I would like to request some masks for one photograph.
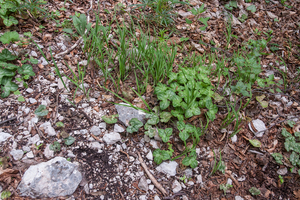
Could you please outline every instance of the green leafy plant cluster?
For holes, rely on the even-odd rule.
[[[1,96],[3,98],[7,97],[11,94],[10,93],[15,91],[18,89],[18,85],[12,81],[12,80],[16,74],[17,71],[22,77],[23,78],[17,80],[21,81],[24,80],[28,80],[31,76],[35,76],[32,66],[28,64],[24,64],[20,67],[11,63],[13,61],[18,58],[16,57],[18,56],[13,55],[9,50],[5,49],[0,53],[0,76]]]
[[[284,146],[285,148],[288,152],[291,152],[289,159],[289,160],[294,167],[300,167],[300,160],[299,156],[300,152],[300,132],[295,132],[294,135],[290,134],[285,128],[283,128],[281,133],[285,138]],[[273,153],[272,155],[277,163],[282,165],[283,155],[279,153]],[[300,175],[300,170],[298,170],[298,174]],[[290,123],[291,127],[292,126],[294,125]]]
[[[181,68],[178,73],[171,72],[168,76],[168,85],[160,83],[155,89],[155,93],[160,101],[160,109],[165,110],[170,107],[174,107],[171,110],[171,114],[175,117],[180,121],[182,121],[186,118],[201,114],[200,108],[206,108],[209,110],[206,114],[211,121],[215,120],[215,115],[217,112],[217,107],[212,101],[212,97],[214,93],[212,90],[213,88],[209,79],[209,70],[204,66],[197,66],[193,68]]]
[[[0,17],[2,18],[4,25],[9,26],[18,24],[18,20],[12,15],[17,12],[20,14],[24,13],[28,11],[36,17],[39,11],[45,13],[47,12],[45,10],[40,7],[45,4],[47,4],[43,1],[39,0],[0,0]]]
[[[227,190],[231,188],[232,187],[234,186],[229,184],[224,185],[226,184],[221,184],[220,186],[220,190],[223,190],[224,191],[224,195],[226,195]]]
[[[149,14],[145,16],[152,21],[154,21],[164,26],[168,26],[170,24],[174,22],[173,18],[176,14],[174,10],[176,4],[187,4],[183,1],[173,0],[141,0],[141,2],[143,3],[134,5],[134,7],[142,7],[144,10],[146,7],[151,9],[152,12]]]

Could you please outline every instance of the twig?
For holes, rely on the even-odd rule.
[[[82,35],[77,42],[71,47],[65,51],[55,55],[54,57],[56,58],[60,58],[59,57],[68,53],[77,47],[83,40]],[[91,0],[90,3],[90,7],[87,12],[87,24],[89,24],[89,22],[90,18],[89,13],[93,6],[93,0]],[[85,35],[87,31],[88,30],[85,30]]]
[[[162,192],[164,196],[167,196],[168,194],[164,188],[163,188],[161,184],[157,182],[157,181],[154,177],[149,171],[141,156],[139,152],[137,152],[139,157],[139,159],[138,157],[139,161],[144,169],[146,173],[151,180],[154,185]]]
[[[42,132],[38,129],[35,123],[33,123],[33,124],[39,135],[43,138],[45,138],[45,137]]]
[[[58,103],[59,105],[58,98],[59,94],[57,94],[56,97],[56,112],[53,124],[55,124],[57,119],[58,113]]]
[[[14,118],[10,118],[1,122],[0,121],[0,125],[1,125],[9,121],[11,121],[17,119],[17,117],[12,117]]]
[[[185,193],[181,191],[181,192],[176,193],[173,195],[169,197],[165,197],[162,199],[173,199],[177,196],[186,195],[186,193]]]

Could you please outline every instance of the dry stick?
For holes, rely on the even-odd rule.
[[[168,194],[164,188],[163,188],[161,184],[157,182],[157,181],[154,177],[149,171],[147,168],[147,167],[142,158],[139,152],[137,152],[139,157],[139,159],[138,157],[139,161],[144,169],[146,173],[156,187],[162,192],[164,196],[167,196]]]
[[[7,122],[17,119],[17,117],[12,117],[14,118],[10,118],[1,122],[0,121],[0,125],[1,125]]]
[[[83,40],[83,39],[81,36],[78,41],[71,47],[65,51],[58,54],[53,57],[58,58],[59,58],[59,57],[68,53],[77,47]],[[91,0],[90,3],[91,6],[90,7],[87,12],[87,24],[89,24],[89,22],[90,18],[89,13],[93,6],[93,0]],[[87,31],[88,30],[85,30],[85,34]]]

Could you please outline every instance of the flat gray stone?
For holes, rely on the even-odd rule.
[[[23,156],[24,153],[23,150],[19,150],[13,149],[12,151],[11,149],[10,155],[12,155],[15,161],[16,160],[20,160]]]
[[[115,124],[114,127],[114,132],[121,133],[125,131],[123,127],[117,124]]]
[[[103,136],[103,140],[109,145],[111,144],[115,144],[116,142],[121,141],[121,137],[119,133],[112,132],[108,134],[106,134]]]
[[[175,180],[172,185],[173,194],[174,193],[176,193],[182,190],[182,187],[180,183],[176,180]]]
[[[12,136],[11,134],[3,132],[0,132],[0,142],[4,142],[5,141]]]
[[[168,162],[164,162],[162,163],[157,167],[156,168],[157,171],[167,174],[171,176],[175,176],[176,174],[176,169],[178,165],[178,163],[174,161],[170,161]]]
[[[43,123],[41,126],[40,124],[40,128],[43,128],[46,134],[47,132],[48,136],[56,136],[56,133],[54,128],[52,127],[50,122],[47,122]]]
[[[129,125],[129,121],[133,118],[136,118],[142,122],[145,123],[145,117],[146,113],[143,112],[143,111],[132,108],[131,107],[123,106],[124,105],[126,105],[130,106],[127,104],[121,103],[122,105],[117,105],[115,106],[119,115],[119,120],[121,121],[127,126]]]
[[[93,126],[90,130],[90,131],[93,135],[97,136],[101,134],[101,131],[99,127],[97,126]]]
[[[19,191],[21,196],[28,196],[32,198],[50,198],[62,196],[72,195],[78,186],[82,179],[82,175],[78,170],[76,165],[68,161],[62,157],[57,157],[47,162],[43,162],[37,165],[32,165],[24,174],[20,183],[17,188]]]
[[[148,185],[147,180],[145,176],[142,176],[139,182],[138,187],[143,190],[146,191],[148,191],[148,187],[149,189]]]

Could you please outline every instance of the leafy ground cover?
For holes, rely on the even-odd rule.
[[[160,148],[148,147],[153,150],[154,162],[152,168],[168,160],[174,160],[180,164],[180,172],[190,167],[203,176],[204,186],[194,178],[193,193],[186,189],[183,193],[190,199],[226,198],[231,199],[240,196],[251,199],[275,199],[280,196],[284,199],[293,199],[300,198],[299,191],[299,120],[300,101],[299,97],[300,49],[299,1],[167,1],[163,0],[145,1],[133,1],[127,2],[100,2],[92,4],[88,1],[53,1],[43,5],[43,1],[33,1],[34,5],[25,2],[23,7],[10,6],[3,12],[4,20],[11,19],[11,23],[5,21],[1,31],[0,78],[2,105],[12,102],[17,105],[29,105],[32,97],[36,99],[48,97],[54,102],[62,102],[76,110],[83,108],[82,104],[96,98],[101,108],[94,106],[94,110],[104,109],[108,112],[100,119],[109,124],[118,123],[118,116],[113,105],[125,102],[130,106],[145,112],[147,120],[145,124],[135,118],[130,121],[124,136],[135,141],[159,136],[162,141]],[[56,128],[60,133],[58,138],[44,139],[51,144],[50,148],[59,154],[63,145],[67,148],[80,140],[69,135],[74,129],[88,128],[95,122],[83,114],[88,120],[88,125],[75,120],[66,120]],[[59,90],[29,94],[27,88],[42,82],[41,77],[55,84],[59,80],[62,85]],[[58,105],[39,108],[38,103],[31,103],[35,111],[47,113],[39,116],[44,120],[53,118],[58,110]],[[2,131],[10,131],[16,129],[18,125],[10,124],[3,126],[8,118],[20,110],[11,107],[1,115]],[[31,13],[30,17],[15,16],[17,8],[22,11],[26,10]],[[202,159],[198,150],[204,147],[209,151],[209,158]],[[258,129],[254,122],[259,118],[265,126],[264,130]],[[15,187],[11,182],[3,180],[16,197]],[[0,151],[3,158],[8,154],[9,147]],[[49,15],[48,19],[39,16],[46,11]],[[46,147],[36,147],[36,155]],[[64,143],[56,142],[62,136]],[[81,192],[77,190],[75,196],[80,197]],[[97,194],[86,194],[91,198]],[[185,178],[181,178],[182,182],[187,182]],[[175,195],[174,199],[181,197]]]

